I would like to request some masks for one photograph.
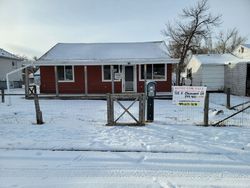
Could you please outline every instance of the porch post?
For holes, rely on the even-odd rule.
[[[111,65],[111,73],[112,87],[112,94],[114,94],[114,67],[115,66]]]
[[[55,78],[55,84],[56,96],[58,97],[59,96],[59,92],[58,81],[58,75],[57,66],[54,66]]]
[[[87,66],[84,66],[84,76],[85,86],[84,84],[85,88],[85,95],[88,95],[88,86],[87,73]]]
[[[147,78],[147,64],[144,64],[144,92],[147,93],[146,88],[147,90],[146,86]]]

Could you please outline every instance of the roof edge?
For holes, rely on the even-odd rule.
[[[39,57],[37,61],[41,60],[44,56],[45,56],[54,48],[59,44],[61,43],[58,43],[53,46],[46,52],[40,57]]]
[[[51,66],[60,65],[102,65],[119,64],[126,65],[145,64],[158,64],[156,63],[163,64],[177,64],[179,61],[179,59],[176,59],[170,58],[168,59],[126,59],[118,60],[120,59],[102,60],[39,60],[34,63],[37,65]]]
[[[77,43],[73,42],[72,43],[70,42],[60,42],[55,45],[60,44],[127,44],[142,43],[165,43],[165,42],[164,40],[160,40],[158,41],[143,41],[135,42],[137,41],[123,42],[92,42],[94,43],[88,42],[90,43],[86,42],[88,43],[76,42]]]
[[[0,49],[1,50],[5,53],[11,56],[5,56],[0,54],[0,57],[3,58],[7,59],[20,60],[20,61],[23,60],[19,57],[15,55],[14,54],[7,51],[1,48]]]

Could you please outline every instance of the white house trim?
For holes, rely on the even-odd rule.
[[[64,78],[65,76],[65,66],[72,66],[72,78],[74,79],[70,80],[58,80],[58,83],[71,83],[75,82],[75,76],[74,71],[75,73],[74,69],[74,66],[72,65],[64,65]],[[61,66],[63,66],[62,64]]]
[[[164,64],[165,68],[165,72],[164,79],[148,79],[147,77],[147,80],[151,81],[151,80],[159,82],[162,81],[167,81],[167,64]],[[139,65],[139,81],[143,81],[145,80],[141,78],[141,66],[143,65]],[[152,70],[152,76],[153,74],[153,68]],[[156,63],[154,64],[159,64],[157,63]]]

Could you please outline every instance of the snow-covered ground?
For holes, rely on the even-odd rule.
[[[250,124],[248,112],[240,116],[240,126],[218,127],[206,127],[198,126],[194,124],[202,124],[203,116],[203,109],[198,108],[194,109],[174,106],[169,100],[155,100],[155,121],[142,127],[117,126],[113,127],[106,126],[106,101],[100,100],[39,100],[45,124],[36,126],[34,104],[33,100],[26,100],[19,96],[12,96],[12,105],[0,104],[0,187],[37,187],[41,186],[48,187],[214,187],[242,187],[250,185]],[[210,94],[210,120],[214,122],[234,112],[225,108],[225,94]],[[232,96],[232,106],[250,100],[249,98]],[[117,117],[122,111],[117,107]],[[125,100],[124,104],[128,106],[131,102]],[[221,109],[223,113],[216,114]],[[122,120],[128,121],[128,116]],[[131,109],[136,113],[137,109]]]
[[[198,187],[249,187],[250,181],[250,166],[245,162],[222,155],[204,154],[170,153],[166,154],[160,153],[146,153],[110,152],[84,152],[78,151],[74,152],[48,151],[17,151],[5,150],[0,152],[0,181],[1,187],[23,187],[27,188],[40,187],[62,188],[69,187],[89,187],[93,188],[102,187],[124,187],[122,188],[132,187],[136,188],[145,187],[162,188],[187,187],[191,188]]]

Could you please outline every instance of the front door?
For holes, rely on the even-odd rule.
[[[123,85],[123,91],[126,92],[134,92],[136,91],[135,86],[136,88],[135,79],[135,66],[131,65],[129,66],[124,66],[123,69],[124,74]]]

